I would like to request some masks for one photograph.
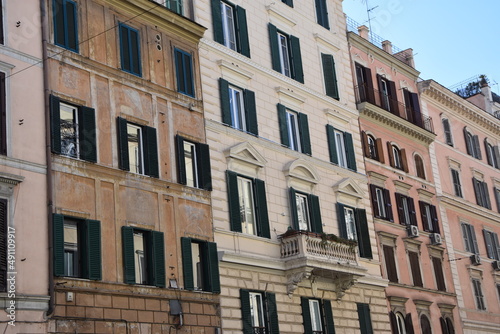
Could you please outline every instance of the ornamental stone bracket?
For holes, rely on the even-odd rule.
[[[349,289],[357,282],[356,278],[352,275],[344,275],[342,276],[338,276],[335,280],[335,286],[334,290],[336,293],[336,300],[339,301],[342,299],[345,294],[345,292]]]
[[[311,277],[312,269],[313,268],[307,268],[303,271],[302,271],[291,273],[287,275],[287,294],[290,298],[292,296],[294,291],[296,290],[298,286],[304,279],[308,279]]]

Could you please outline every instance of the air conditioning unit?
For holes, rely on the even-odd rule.
[[[479,255],[477,254],[475,254],[470,256],[471,264],[474,265],[480,265],[481,263],[481,259]]]
[[[413,225],[408,225],[407,228],[408,237],[413,238],[418,237],[419,235],[419,231],[417,226]]]
[[[492,262],[493,269],[496,271],[500,271],[500,261],[498,260],[496,260]]]
[[[429,237],[430,237],[431,243],[433,245],[441,245],[442,243],[442,239],[440,234],[438,233],[431,233]]]

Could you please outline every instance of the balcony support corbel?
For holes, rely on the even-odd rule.
[[[336,300],[338,301],[342,299],[345,294],[345,292],[355,284],[357,280],[355,279],[354,275],[348,275],[344,276],[338,276],[335,283]]]
[[[304,279],[308,279],[311,277],[312,269],[313,268],[304,268],[305,270],[303,271],[295,272],[287,275],[287,293],[289,297],[291,297],[298,286]]]

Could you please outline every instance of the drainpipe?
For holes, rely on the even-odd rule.
[[[50,91],[48,75],[48,53],[47,49],[48,39],[48,26],[47,9],[45,5],[46,1],[44,0],[40,0],[40,14],[41,22],[42,44],[43,78],[44,93],[45,119],[46,162],[47,170],[46,174],[47,188],[47,201],[48,241],[49,258],[48,260],[49,268],[48,273],[49,285],[48,289],[49,297],[49,306],[45,316],[50,317],[54,311],[55,300],[53,269],[53,235],[52,214],[54,209],[53,204],[52,166],[51,147],[50,114]]]

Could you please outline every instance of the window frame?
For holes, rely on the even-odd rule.
[[[193,98],[195,97],[195,85],[193,57],[192,54],[179,48],[174,47],[174,60],[176,76],[176,82],[177,92]]]
[[[202,291],[216,293],[220,293],[221,289],[220,288],[219,265],[217,251],[217,243],[186,237],[181,237],[181,245],[183,269],[184,289],[195,291]],[[198,251],[200,262],[195,266],[195,258],[193,252],[193,246],[196,245]]]
[[[184,7],[183,4],[183,0],[165,0],[165,7],[170,10],[180,15],[183,15],[183,11]],[[172,7],[176,6],[175,7],[175,8]]]
[[[472,180],[473,184],[474,192],[476,200],[476,204],[487,209],[491,209],[491,203],[489,195],[488,186],[486,182],[482,180],[480,180],[475,177],[474,176]]]
[[[479,142],[479,139],[477,135],[473,135],[467,128],[468,127],[464,127],[464,138],[466,146],[467,154],[477,159],[482,160],[482,155]]]
[[[326,0],[315,0],[315,4],[316,12],[317,23],[323,27],[328,30],[330,29],[328,14],[328,10]]]
[[[304,83],[304,73],[302,65],[302,60],[300,46],[300,42],[298,38],[283,31],[277,29],[275,25],[268,23],[268,27],[270,40],[272,67],[272,69],[284,75],[301,83]],[[289,62],[289,71],[286,70],[285,65]],[[283,47],[286,49],[284,53]]]
[[[357,171],[356,159],[356,155],[354,149],[353,136],[349,133],[335,128],[328,123],[326,126],[328,145],[329,152],[330,158],[330,162],[335,164],[343,168],[349,169],[353,171]]]
[[[291,225],[294,230],[300,231],[301,229],[299,218],[299,209],[297,205],[297,198],[299,197],[305,200],[308,222],[308,229],[305,231],[317,233],[322,233],[323,231],[319,199],[317,195],[309,194],[296,190],[290,186],[289,191],[290,211],[291,221]]]
[[[305,297],[301,297],[301,304],[303,324],[305,334],[320,334],[335,333],[335,327],[331,301],[326,299],[322,299]],[[313,321],[316,317],[320,322],[319,326],[317,326],[317,322]],[[317,305],[317,309],[312,307],[312,304]]]
[[[188,186],[210,191],[212,191],[212,183],[209,145],[203,143],[192,141],[180,135],[176,135],[175,138],[176,146],[178,183]],[[196,175],[197,184],[189,185],[188,182],[185,150],[185,144],[186,142],[195,147],[194,165],[192,170]]]
[[[391,199],[390,198],[390,194],[388,190],[370,183],[370,190],[373,213],[374,217],[377,218],[387,220],[392,222],[394,221],[393,216]]]
[[[489,258],[495,260],[500,261],[500,245],[498,237],[498,234],[492,231],[485,229],[483,229],[483,235],[487,252],[488,259]]]
[[[486,305],[486,301],[484,297],[481,280],[476,278],[471,278],[472,290],[474,294],[475,304],[477,309],[482,311],[486,311],[487,310]]]
[[[396,203],[398,211],[399,223],[405,226],[413,225],[414,226],[418,226],[417,223],[416,212],[413,198],[399,193],[395,193]]]
[[[444,275],[443,267],[442,262],[443,264],[443,260],[441,257],[431,256],[431,260],[434,273],[435,283],[436,281],[436,290],[446,292],[446,281]]]
[[[500,169],[500,150],[498,146],[499,145],[494,145],[490,143],[489,143],[487,138],[486,137],[484,141],[485,145],[485,150],[488,164],[494,168],[499,169]]]
[[[371,259],[373,257],[371,247],[371,243],[365,209],[351,207],[338,202],[337,201],[336,207],[338,223],[341,237],[349,240],[353,240],[357,241],[358,252],[360,257]],[[353,232],[349,233],[348,223],[346,219],[346,210],[352,210],[354,221],[350,228]]]
[[[212,15],[212,19],[214,35],[214,40],[230,49],[250,58],[250,47],[246,15],[245,9],[226,0],[211,0]],[[232,18],[233,24],[230,26],[234,33],[234,49],[227,42],[227,38],[229,33],[228,28],[227,16],[224,15],[223,6],[227,6],[232,8]]]
[[[474,225],[465,222],[461,222],[462,237],[464,244],[464,250],[467,252],[475,254],[479,254],[479,250],[477,241],[475,233]]]
[[[437,207],[429,203],[423,201],[419,201],[419,205],[420,211],[423,230],[427,232],[440,234],[439,220],[437,214]]]
[[[251,309],[252,307],[250,299],[250,294],[257,295],[257,294],[261,296],[263,303],[262,302],[263,317],[265,324],[263,333],[279,333],[279,326],[278,315],[276,305],[276,298],[274,293],[255,290],[240,289],[241,316],[242,320],[243,334],[252,334],[256,333],[251,314]]]
[[[142,78],[141,47],[141,40],[140,31],[137,29],[120,22],[118,25],[119,33],[119,45],[120,49],[121,69],[126,72],[137,76]],[[136,36],[134,43],[134,35]]]
[[[255,94],[253,91],[237,86],[222,78],[219,78],[219,84],[221,104],[222,119],[223,123],[241,131],[249,133],[258,137],[258,128],[256,107],[255,98]],[[233,100],[231,90],[237,90],[241,92],[241,98],[239,103],[239,109],[238,114],[242,121],[243,126],[236,124],[234,114]]]
[[[52,3],[53,15],[54,37],[54,44],[58,46],[62,47],[70,51],[77,53],[79,52],[78,31],[78,26],[77,3],[71,0],[53,0]],[[63,36],[61,36],[63,40],[59,40],[58,33],[58,29],[62,29]],[[73,32],[71,35],[71,30],[68,26],[71,19],[73,22]],[[58,8],[62,8],[62,14],[59,14]],[[74,8],[72,9],[68,9],[68,4]],[[58,15],[62,15],[62,18],[58,19]],[[2,34],[2,39],[1,44],[3,44],[3,33]],[[75,39],[72,44],[71,39]],[[62,24],[62,27],[59,25]],[[72,15],[72,17],[68,16]]]
[[[283,105],[278,103],[277,106],[279,126],[281,143],[283,145],[298,152],[311,155],[311,145],[309,132],[308,119],[307,115],[288,108]],[[294,124],[291,119],[291,115],[296,115]],[[293,145],[291,138],[292,134],[295,137]],[[295,127],[292,127],[292,122]]]

